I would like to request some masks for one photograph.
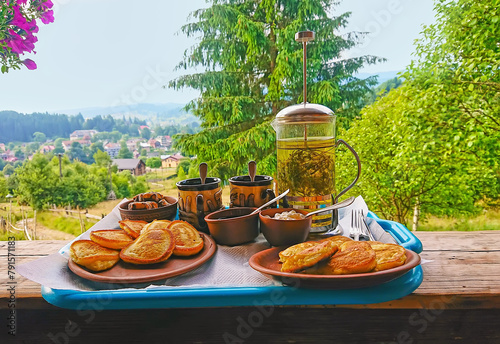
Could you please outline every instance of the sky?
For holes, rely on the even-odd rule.
[[[40,28],[34,54],[24,55],[37,63],[38,67],[34,72],[24,68],[0,75],[0,110],[12,110],[25,113],[38,112],[61,112],[65,110],[139,103],[176,103],[183,104],[197,97],[197,91],[185,89],[180,91],[162,88],[168,81],[190,71],[174,71],[176,65],[182,60],[184,51],[198,42],[194,36],[189,38],[180,32],[181,26],[186,23],[191,12],[209,5],[203,0],[171,1],[159,0],[53,0],[55,22],[47,25],[39,23]],[[333,15],[345,12],[352,12],[346,31],[358,31],[369,32],[362,44],[346,53],[345,57],[358,56],[368,54],[388,58],[386,63],[365,67],[361,72],[368,73],[403,70],[411,60],[414,40],[418,38],[424,24],[430,24],[434,21],[433,0],[343,0],[334,10]]]

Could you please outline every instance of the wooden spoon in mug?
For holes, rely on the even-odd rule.
[[[251,182],[254,182],[256,173],[256,162],[254,161],[250,161],[248,164],[248,170]]]
[[[208,167],[206,163],[201,163],[199,166],[199,173],[201,181],[201,184],[205,184],[205,182],[207,174]]]

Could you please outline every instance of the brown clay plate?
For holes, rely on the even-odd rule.
[[[86,279],[99,282],[114,283],[133,283],[148,282],[176,276],[181,275],[198,267],[204,264],[213,256],[216,251],[217,245],[211,237],[204,233],[200,233],[204,241],[204,248],[196,255],[188,257],[180,257],[172,256],[166,261],[161,263],[148,265],[137,265],[126,263],[120,260],[112,269],[99,272],[93,272],[73,262],[70,257],[68,263],[69,269],[77,275]]]
[[[407,260],[404,265],[390,269],[381,271],[357,274],[339,275],[318,275],[281,272],[281,264],[279,261],[279,252],[287,247],[274,247],[257,253],[252,256],[249,261],[250,266],[267,277],[274,279],[288,285],[301,288],[336,289],[347,289],[367,287],[387,282],[403,275],[407,272],[420,264],[420,256],[415,252],[406,249]]]

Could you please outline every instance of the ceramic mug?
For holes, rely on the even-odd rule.
[[[253,182],[252,182],[249,175],[239,176],[229,178],[230,188],[230,207],[259,207],[275,197],[273,190],[273,177],[261,175],[256,175]],[[278,204],[274,203],[271,207],[275,208]]]
[[[222,204],[222,191],[220,185],[221,180],[219,178],[211,177],[207,177],[203,185],[200,178],[195,178],[183,180],[176,183],[178,190],[178,196],[179,216],[180,220],[186,221],[192,225],[198,230],[209,233],[208,227],[204,219],[205,216],[213,212],[224,208]]]

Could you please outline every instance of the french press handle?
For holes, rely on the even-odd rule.
[[[341,144],[345,145],[348,149],[349,149],[356,159],[358,168],[357,174],[355,178],[351,184],[343,190],[335,197],[334,202],[335,203],[337,203],[339,198],[354,186],[358,180],[360,176],[361,170],[361,164],[360,159],[357,153],[356,152],[348,143],[341,139],[337,139],[335,147],[336,148]]]

